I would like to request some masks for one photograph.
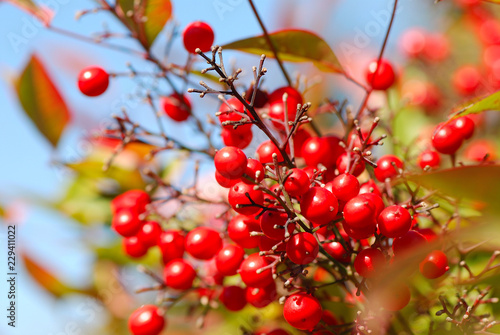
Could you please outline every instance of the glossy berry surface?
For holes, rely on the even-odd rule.
[[[344,174],[348,173],[353,175],[357,177],[358,176],[365,171],[365,163],[361,161],[356,161],[353,155],[352,154],[350,159],[349,160],[349,155],[346,153],[342,153],[338,158],[336,162],[336,166],[340,174]]]
[[[289,223],[286,230],[284,228],[288,219],[288,215],[285,212],[267,211],[260,217],[260,226],[263,233],[268,237],[275,240],[283,240],[285,237],[285,233],[287,229],[289,235],[294,231],[295,227],[295,223]]]
[[[227,178],[223,176],[216,170],[215,173],[215,178],[218,184],[222,187],[226,188],[230,188],[234,185],[240,181],[240,179],[233,179]]]
[[[339,144],[341,140],[339,138],[332,136],[326,137],[311,137],[305,141],[300,152],[305,160],[307,165],[315,167],[319,164],[323,164],[326,168],[335,166],[338,158],[343,154],[345,150]]]
[[[401,283],[396,283],[395,285],[391,285],[391,287],[385,290],[383,295],[379,301],[383,308],[389,311],[398,311],[402,309],[407,306],[410,301],[411,297],[411,293],[409,288],[407,284]]]
[[[215,230],[211,228],[205,227],[199,227],[192,230],[187,234],[185,242],[185,248],[188,253],[195,258],[202,260],[207,260],[213,258],[219,251],[222,247],[222,240],[219,233]]]
[[[418,165],[423,169],[427,167],[428,166],[433,169],[439,168],[441,160],[440,156],[438,152],[433,150],[425,150],[419,155],[418,160]]]
[[[175,93],[167,97],[162,98],[160,102],[164,112],[169,116],[169,118],[177,122],[181,122],[187,120],[191,114],[191,104],[186,96],[181,96]]]
[[[474,121],[470,118],[466,116],[462,116],[453,120],[449,123],[450,126],[460,133],[461,133],[464,139],[469,139],[473,136],[475,128],[475,126]]]
[[[161,311],[157,306],[153,305],[144,305],[139,308],[133,312],[130,316],[128,321],[128,325],[130,332],[134,335],[159,335],[166,326],[166,322]]]
[[[386,208],[382,211],[378,217],[378,226],[380,230],[380,233],[389,238],[394,238],[402,236],[408,232],[411,227],[412,219],[410,214],[408,210],[400,206],[396,205],[393,205]]]
[[[253,134],[251,130],[246,132],[238,132],[231,130],[226,129],[222,129],[221,133],[221,137],[223,141],[225,146],[235,147],[239,149],[244,149],[249,146],[253,138]]]
[[[142,228],[138,232],[137,236],[141,243],[148,247],[152,247],[156,245],[160,242],[160,237],[162,233],[162,229],[158,222],[154,221],[148,221],[143,224]]]
[[[342,243],[335,241],[334,241],[327,243],[323,243],[322,245],[326,252],[336,260],[343,263],[349,263],[350,261],[350,253],[346,250],[342,244]]]
[[[375,175],[377,179],[381,182],[383,182],[387,179],[391,179],[399,175],[399,169],[403,169],[404,165],[400,158],[396,156],[392,155],[385,155],[378,159],[377,166],[374,170]]]
[[[448,259],[445,253],[439,250],[434,250],[426,256],[426,258],[420,263],[419,268],[422,275],[429,279],[434,279],[440,277],[446,273],[449,268],[448,263]]]
[[[307,264],[315,260],[318,254],[319,250],[319,245],[315,237],[310,233],[304,232],[293,235],[287,243],[286,251],[288,256],[290,260],[296,264],[303,265]]]
[[[332,193],[336,196],[338,200],[344,201],[348,201],[359,194],[360,186],[358,179],[354,176],[349,174],[342,174],[333,179],[331,185]]]
[[[142,257],[147,254],[148,248],[148,246],[144,245],[139,239],[137,236],[132,236],[130,237],[124,238],[122,241],[123,248],[125,253],[129,256],[133,258],[138,258]]]
[[[305,173],[302,169],[294,168],[290,170],[290,173],[284,183],[284,187],[286,191],[290,196],[295,197],[302,195],[309,190],[310,180],[306,172]]]
[[[220,294],[219,299],[228,310],[233,311],[238,311],[244,308],[247,304],[246,297],[246,289],[238,286],[225,286]]]
[[[411,230],[399,237],[394,239],[392,247],[395,256],[403,255],[404,254],[408,254],[413,251],[418,250],[418,248],[426,244],[427,240],[423,235],[416,231]]]
[[[127,237],[133,236],[138,233],[142,226],[143,222],[139,218],[137,212],[129,208],[122,208],[113,215],[111,226],[115,232],[122,236]]]
[[[344,219],[347,225],[352,229],[368,229],[376,225],[377,211],[376,204],[372,201],[361,195],[359,195],[349,200],[345,205],[343,211],[344,215]]]
[[[100,95],[104,93],[107,89],[109,85],[109,75],[106,71],[99,67],[87,67],[81,71],[78,77],[78,86],[81,92],[86,95],[91,97],[95,97]]]
[[[164,278],[167,286],[177,290],[186,290],[191,288],[196,277],[196,273],[192,265],[187,261],[183,259],[175,259],[166,264],[164,271]]]
[[[234,210],[240,214],[249,215],[257,213],[261,209],[258,205],[262,206],[264,202],[264,196],[262,191],[254,189],[254,185],[250,185],[243,182],[239,182],[229,189],[228,198],[229,203]],[[248,198],[247,193],[251,199]]]
[[[219,109],[220,114],[218,117],[223,129],[228,131],[231,133],[240,134],[249,133],[251,130],[251,124],[241,125],[235,128],[230,124],[223,124],[223,122],[232,121],[240,121],[244,118],[241,114],[245,114],[245,108],[243,104],[236,98],[232,98],[227,100],[227,102],[223,103]]]
[[[263,164],[273,163],[273,154],[276,153],[277,155],[278,162],[279,162],[283,161],[283,157],[277,148],[272,141],[268,140],[261,143],[261,145],[257,148],[256,153],[257,156],[259,161]]]
[[[478,69],[474,66],[467,65],[460,68],[454,73],[452,81],[454,89],[460,94],[466,96],[475,94],[476,90],[480,87],[482,78],[481,74]]]
[[[258,220],[251,216],[239,215],[235,215],[230,221],[228,225],[227,230],[229,238],[239,245],[244,248],[254,248],[258,247],[259,243],[259,236],[251,236],[252,232],[261,232],[260,224]]]
[[[223,148],[217,152],[214,158],[214,162],[216,170],[223,176],[230,179],[236,179],[241,177],[246,170],[247,162],[247,158],[245,154],[240,148],[228,146]]]
[[[312,329],[320,322],[322,315],[322,308],[318,299],[306,293],[301,292],[290,295],[286,300],[283,309],[283,315],[285,319],[291,326],[301,330],[307,330]]]
[[[151,199],[147,193],[141,190],[129,190],[124,193],[117,196],[111,202],[111,209],[113,214],[122,209],[126,208],[136,213],[136,214],[140,214],[146,211],[146,206],[150,203]]]
[[[312,187],[302,196],[301,203],[301,213],[310,221],[317,224],[327,223],[335,218],[338,210],[338,200],[331,192],[324,188],[318,187]]]
[[[257,252],[253,254],[248,256],[242,263],[240,267],[240,275],[243,282],[249,287],[266,287],[274,282],[271,269],[267,268],[261,271],[257,271],[260,269],[266,267],[272,263],[272,259],[264,256],[260,256]]]
[[[432,144],[436,151],[443,154],[448,154],[450,155],[455,154],[462,144],[464,139],[462,134],[454,129],[451,125],[438,125],[434,132],[432,136]]]
[[[396,78],[394,70],[392,65],[387,60],[381,59],[378,64],[378,60],[372,61],[368,66],[366,73],[366,80],[369,85],[375,90],[386,90],[394,84]]]
[[[191,53],[195,54],[198,47],[202,52],[209,52],[214,41],[214,33],[211,27],[206,23],[199,21],[195,21],[197,22],[193,22],[186,27],[183,33],[183,42],[186,50]]]
[[[246,293],[246,299],[248,303],[257,308],[262,308],[267,306],[274,301],[275,301],[278,295],[277,292],[276,287],[277,286],[273,283],[265,287],[257,288],[248,287]]]
[[[247,162],[247,166],[244,174],[249,177],[252,181],[256,181],[259,182],[263,180],[265,176],[265,171],[263,166],[259,161],[255,159],[249,158]],[[245,178],[242,178],[242,181],[246,182],[250,184],[253,184],[253,182],[249,181]]]
[[[163,256],[163,260],[165,264],[174,259],[182,258],[185,250],[185,237],[183,232],[179,230],[168,230],[161,233],[159,240],[158,245]]]
[[[217,254],[215,258],[216,266],[220,274],[224,276],[231,276],[236,274],[243,260],[245,255],[245,251],[241,246],[229,244],[223,247]]]
[[[361,276],[365,278],[369,278],[374,276],[384,267],[385,263],[385,258],[383,254],[379,249],[373,248],[368,248],[361,251],[356,257],[354,263],[354,267],[357,273]]]

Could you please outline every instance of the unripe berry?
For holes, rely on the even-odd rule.
[[[214,41],[214,33],[212,29],[209,25],[201,21],[193,22],[186,27],[183,33],[183,42],[185,47],[188,52],[195,54],[198,47],[203,53],[204,52],[210,51],[212,45]]]
[[[288,256],[290,260],[296,264],[303,265],[310,263],[315,260],[318,254],[319,250],[319,245],[315,237],[310,233],[304,232],[293,235],[287,243],[286,251]]]
[[[139,308],[133,312],[130,316],[128,321],[128,325],[130,332],[134,335],[159,335],[166,326],[166,322],[164,318],[163,313],[157,306],[151,305],[144,305]]]
[[[319,322],[322,316],[322,308],[318,299],[306,293],[301,292],[290,295],[286,300],[283,309],[283,315],[286,321],[292,326],[301,330],[309,330],[314,328]]]
[[[87,67],[80,72],[78,79],[78,86],[81,92],[86,95],[92,97],[98,96],[105,92],[108,87],[109,83],[109,75],[106,71],[99,67]]]
[[[196,277],[196,273],[194,269],[191,264],[187,261],[183,259],[175,259],[166,264],[164,271],[164,278],[167,286],[174,289],[179,290],[187,290],[191,288]]]
[[[187,234],[185,242],[185,248],[188,253],[195,258],[202,260],[207,260],[212,258],[219,252],[222,247],[222,240],[219,233],[213,229],[206,227],[199,227],[192,230]]]

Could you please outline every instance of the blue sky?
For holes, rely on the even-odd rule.
[[[109,91],[101,97],[90,99],[81,95],[76,88],[75,79],[80,67],[97,64],[114,71],[124,71],[129,60],[141,68],[152,68],[145,63],[130,56],[59,36],[34,25],[32,17],[9,5],[0,3],[0,100],[2,107],[0,111],[0,203],[13,205],[23,210],[24,216],[18,236],[18,247],[33,255],[35,259],[57,273],[65,281],[83,286],[89,279],[91,256],[80,241],[80,228],[57,213],[27,205],[30,198],[57,199],[67,182],[67,175],[62,174],[49,163],[54,159],[77,159],[85,154],[79,146],[81,137],[127,102],[126,92],[134,91],[134,83],[128,79],[113,81]],[[376,25],[392,2],[363,0],[349,1],[335,1],[325,0],[301,1],[283,0],[279,1],[255,0],[256,4],[271,32],[286,24],[315,31],[325,38],[337,53],[341,61],[348,61],[341,46],[342,42],[354,45],[354,40],[367,31],[374,31],[373,37],[369,37],[363,50],[375,56],[383,38],[383,33],[375,33]],[[49,69],[75,116],[72,124],[65,134],[56,153],[39,134],[22,111],[10,85],[11,81],[24,65],[32,52],[39,54]],[[5,322],[0,322],[0,332],[4,334],[68,334],[68,322],[86,324],[75,308],[79,302],[72,299],[58,304],[24,274],[19,264],[19,327],[15,332],[5,326]],[[202,20],[212,25],[216,33],[216,43],[221,44],[244,37],[260,34],[260,29],[246,1],[228,0],[173,0],[175,17],[181,28],[191,21]],[[109,16],[102,14],[87,16],[78,21],[73,20],[76,11],[94,7],[93,1],[41,0],[55,11],[54,26],[61,27],[87,35],[103,30],[103,22],[112,31],[120,31],[121,27]],[[404,27],[415,25],[425,26],[430,16],[439,14],[428,10],[430,5],[412,0],[405,0],[387,51],[387,56],[398,59],[394,46],[398,35]],[[275,64],[270,60],[266,67],[275,75],[266,79],[266,84],[270,89],[284,84]],[[249,69],[257,62],[257,58],[227,52],[229,58],[237,56],[238,66]],[[186,54],[178,40],[174,46],[173,58],[183,60]],[[14,34],[27,37],[26,44],[15,45],[10,42]],[[167,131],[176,133],[184,131],[194,133],[191,129],[169,125]],[[7,303],[4,292],[0,292],[0,310]],[[5,257],[1,255],[0,268],[6,268]],[[0,238],[5,240],[6,229],[1,228]],[[127,46],[136,47],[133,43],[117,40]],[[424,16],[414,15],[421,12],[428,13]],[[318,14],[326,18],[318,21]],[[194,106],[202,106],[198,100]]]

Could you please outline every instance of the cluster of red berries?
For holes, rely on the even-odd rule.
[[[473,136],[475,127],[474,121],[470,118],[466,116],[463,116],[438,125],[435,129],[431,141],[435,150],[443,154],[454,155],[462,145],[464,141],[469,139]]]

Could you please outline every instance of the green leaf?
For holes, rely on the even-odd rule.
[[[70,120],[70,113],[64,100],[48,74],[44,66],[37,56],[33,55],[21,75],[16,82],[16,91],[20,102],[25,112],[39,130],[53,146],[56,146],[65,127]]]
[[[71,287],[67,285],[62,282],[55,276],[50,272],[44,268],[29,256],[24,253],[20,255],[27,271],[30,275],[32,279],[54,296],[58,298],[64,295],[71,293],[76,293],[93,295],[96,293],[89,289],[82,289]]]
[[[122,20],[133,33],[137,34],[137,37],[146,48],[151,47],[154,41],[172,15],[172,5],[170,0],[141,0],[138,6],[134,7],[135,0],[121,0],[116,3],[120,5],[117,7],[118,13]],[[131,17],[126,13],[134,13]]]
[[[270,34],[270,38],[277,51],[280,58],[285,61],[298,62],[313,62],[316,67],[321,70],[327,72],[334,72],[343,73],[342,67],[334,53],[327,43],[321,38],[314,33],[302,30],[290,30],[286,29]],[[233,42],[223,46],[224,49],[231,49],[259,55],[266,54],[266,56],[273,57],[273,53],[264,35],[253,37]]]
[[[465,166],[454,168],[435,171],[418,175],[408,176],[408,179],[430,190],[437,190],[448,196],[458,199],[462,198],[468,200],[473,201],[477,210],[482,210],[488,212],[500,213],[500,209],[498,205],[500,201],[500,192],[497,191],[500,189],[500,165],[477,165],[475,166]]]
[[[459,113],[456,114],[452,117],[455,118],[471,114],[478,114],[482,112],[494,110],[495,111],[500,111],[500,91],[498,91],[478,101],[468,105],[462,109]]]

